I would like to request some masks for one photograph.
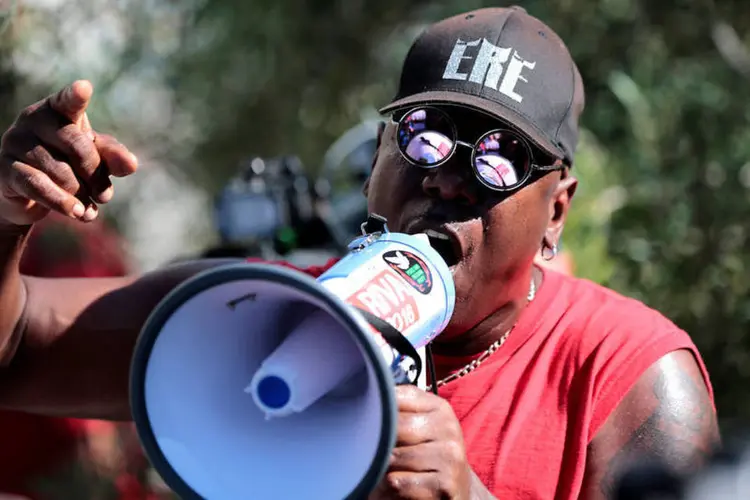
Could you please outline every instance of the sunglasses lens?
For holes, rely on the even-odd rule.
[[[397,138],[399,147],[404,155],[416,164],[423,167],[430,167],[437,166],[448,158],[455,148],[455,140],[453,123],[447,115],[435,109],[422,108],[411,111],[400,120],[397,132]]]
[[[488,133],[478,141],[473,155],[476,172],[482,182],[491,187],[498,187],[507,189],[515,187],[524,181],[530,167],[530,155],[526,145],[518,136],[511,132],[503,131]]]

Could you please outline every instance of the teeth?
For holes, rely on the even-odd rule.
[[[443,240],[449,240],[449,236],[431,229],[429,229],[424,232],[428,237]]]

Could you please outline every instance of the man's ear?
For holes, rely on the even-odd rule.
[[[379,122],[378,127],[377,133],[376,148],[373,156],[370,175],[366,180],[363,187],[363,192],[366,197],[369,190],[370,178],[374,169],[376,165],[382,141],[382,138],[385,130],[386,124],[385,122]]]
[[[550,218],[545,236],[544,245],[551,249],[558,244],[568,213],[571,201],[577,188],[578,180],[570,174],[570,169],[567,167],[561,171],[561,177],[554,190],[551,198],[549,210]]]

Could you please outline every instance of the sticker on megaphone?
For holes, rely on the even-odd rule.
[[[373,340],[393,374],[395,383],[413,383],[420,374],[421,362],[415,351],[425,346],[444,329],[451,317],[455,302],[455,289],[450,269],[437,251],[432,248],[426,235],[410,235],[390,232],[384,227],[382,232],[367,234],[351,243],[349,254],[317,279],[318,283],[360,312],[365,319]],[[347,349],[356,349],[350,343],[348,348],[337,340],[335,320],[321,310],[303,320],[281,344],[259,367],[246,389],[268,417],[283,416],[302,411],[361,370],[361,357],[355,352],[340,352]],[[314,352],[336,352],[336,363],[324,368],[310,361]]]

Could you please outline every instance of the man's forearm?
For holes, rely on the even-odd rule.
[[[21,277],[27,292],[26,307],[18,317],[23,335],[16,353],[6,368],[0,368],[0,407],[29,411],[43,414],[112,419],[130,419],[128,399],[128,378],[131,355],[140,330],[154,307],[179,283],[201,271],[227,261],[216,260],[181,264],[139,277],[111,278],[51,279]]]
[[[10,361],[19,343],[22,327],[20,320],[26,301],[26,291],[19,272],[19,265],[25,243],[32,226],[0,226],[0,367],[6,366]]]

